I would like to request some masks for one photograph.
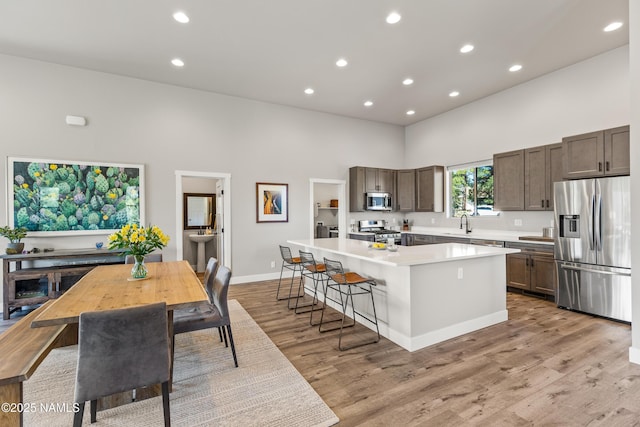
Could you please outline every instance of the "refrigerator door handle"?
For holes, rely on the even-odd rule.
[[[591,196],[589,226],[589,250],[596,250],[595,243],[595,194],[592,194]]]
[[[602,249],[602,196],[598,193],[596,201],[596,206],[594,220],[595,225],[594,234],[595,246],[596,250],[601,251]]]
[[[593,273],[609,275],[626,276],[631,276],[631,273],[625,273],[615,272],[603,270],[589,269],[590,268],[572,266],[566,265],[560,265],[561,269],[577,271],[581,271]]]

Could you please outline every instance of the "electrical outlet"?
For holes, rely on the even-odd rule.
[[[435,224],[435,218],[431,218],[431,224]]]
[[[461,267],[459,268],[458,269],[458,279],[463,279],[463,268]]]
[[[271,261],[271,268],[275,268],[276,263],[275,261]]]
[[[522,220],[520,219],[515,219],[514,221],[514,225],[517,226],[522,226]]]

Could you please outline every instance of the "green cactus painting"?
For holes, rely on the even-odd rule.
[[[143,224],[141,200],[144,169],[142,165],[129,165],[85,163],[68,161],[36,160],[16,158],[9,158],[9,165],[13,180],[9,206],[13,206],[12,216],[14,225],[25,227],[31,232],[67,232],[76,233],[118,229],[127,224]]]

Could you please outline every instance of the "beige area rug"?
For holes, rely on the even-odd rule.
[[[221,343],[216,329],[181,334],[176,337],[174,384],[170,398],[172,426],[330,426],[340,421],[337,417],[236,300],[230,300],[229,304],[239,367],[235,368],[230,348]],[[25,426],[72,426],[73,413],[64,411],[65,404],[70,407],[73,400],[77,346],[53,350],[30,380],[24,382],[24,402],[37,410],[24,414]],[[163,426],[161,396],[98,412],[96,426]],[[89,404],[86,403],[83,425],[89,425]]]

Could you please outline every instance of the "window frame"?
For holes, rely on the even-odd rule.
[[[491,205],[492,209],[491,214],[485,215],[478,215],[477,194],[477,169],[483,167],[489,166],[493,168],[493,160],[491,159],[447,166],[446,183],[447,181],[446,190],[446,207],[447,217],[452,218],[459,218],[454,211],[453,204],[453,186],[452,174],[457,171],[461,170],[474,169],[473,191],[475,195],[473,204],[474,212],[468,213],[466,214],[475,218],[486,217],[495,217],[500,215],[500,212],[495,209],[494,205]]]

